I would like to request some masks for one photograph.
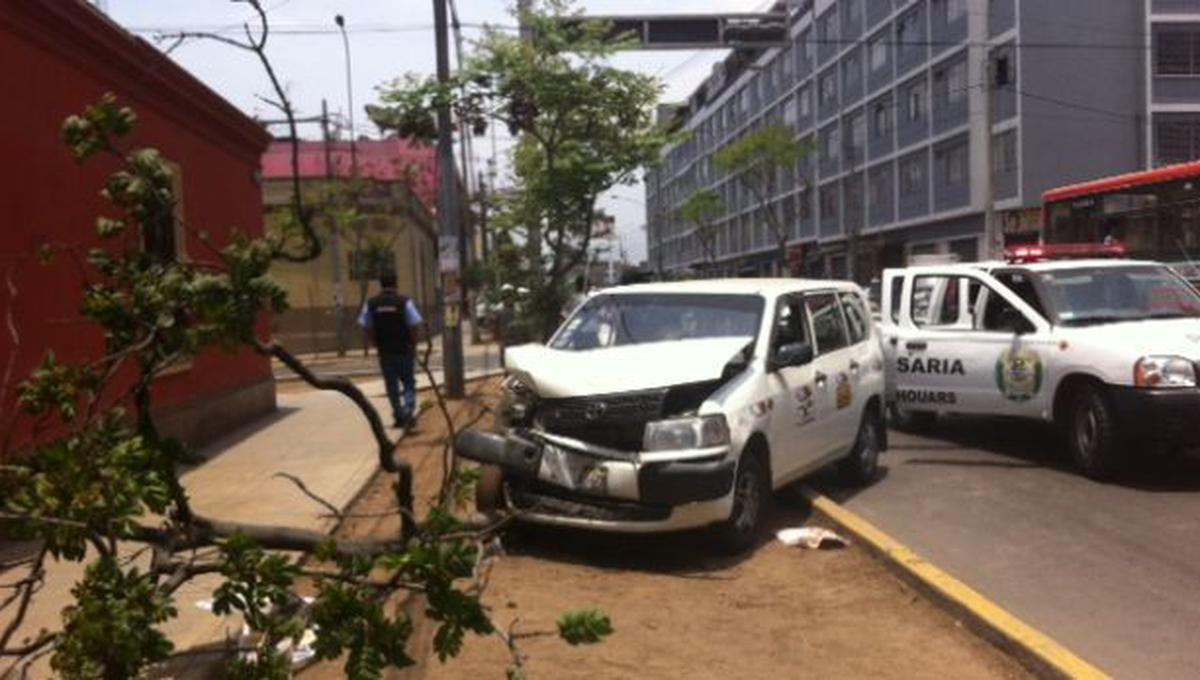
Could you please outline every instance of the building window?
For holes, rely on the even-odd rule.
[[[182,170],[180,165],[172,161],[164,159],[164,163],[170,174],[170,178],[173,203],[162,206],[161,210],[144,221],[142,235],[142,249],[161,262],[176,262],[186,259],[186,229],[183,205],[183,193]]]
[[[860,111],[851,115],[847,120],[846,124],[848,132],[847,147],[847,157],[852,161],[856,159],[860,159],[865,148],[866,138],[865,118],[862,112]]]
[[[843,64],[844,83],[847,90],[857,86],[861,78],[861,67],[859,61],[859,54],[857,49],[849,52],[844,59]]]
[[[1158,28],[1154,36],[1154,51],[1155,71],[1157,75],[1200,75],[1200,25],[1183,25]]]
[[[902,196],[909,196],[919,194],[925,191],[925,165],[923,156],[916,156],[901,160],[899,165],[900,179],[899,191]]]
[[[842,5],[845,16],[845,23],[851,27],[856,26],[861,22],[862,16],[862,0],[843,0]]]
[[[819,20],[818,35],[820,41],[827,44],[832,43],[837,41],[839,37],[837,17],[833,11],[831,11]]]
[[[967,181],[968,173],[968,146],[964,141],[943,147],[937,151],[937,162],[941,164],[941,169],[946,186],[958,186],[963,184]]]
[[[810,190],[806,189],[799,194],[799,198],[797,204],[797,212],[800,220],[806,222],[810,220],[812,216],[811,205],[812,198]]]
[[[1015,172],[1017,168],[1016,130],[1009,130],[993,136],[993,173],[998,174],[1009,174]]]
[[[890,95],[876,100],[872,106],[872,136],[875,138],[884,138],[890,136],[892,128],[892,109],[893,107]]]
[[[933,0],[932,11],[934,16],[941,22],[945,24],[950,24],[964,17],[966,13],[965,0]]]
[[[820,193],[820,219],[823,221],[836,220],[838,216],[838,199],[836,187],[832,186],[821,189]]]
[[[1191,161],[1200,158],[1200,114],[1156,114],[1154,121],[1155,153],[1155,165],[1165,165]]]
[[[807,85],[798,92],[798,106],[800,118],[807,118],[812,115],[811,106],[811,90]]]
[[[824,162],[832,162],[838,160],[840,153],[841,134],[838,127],[835,125],[823,133],[822,139],[821,160]]]
[[[837,97],[837,88],[836,73],[830,72],[821,77],[820,84],[820,106],[825,107],[835,105]]]
[[[869,202],[872,207],[881,206],[887,203],[891,192],[890,187],[892,180],[891,174],[885,168],[871,172],[869,182]]]
[[[924,80],[920,80],[907,86],[905,90],[905,113],[906,119],[910,122],[915,123],[923,120],[925,116],[926,96]]]
[[[896,41],[901,48],[905,48],[916,42],[919,38],[919,16],[918,12],[914,10],[897,19],[896,22]]]
[[[886,33],[881,33],[871,40],[869,47],[869,61],[871,73],[875,73],[882,70],[887,66],[888,60],[888,53],[889,47]]]
[[[958,104],[965,100],[967,87],[966,78],[966,62],[962,60],[956,60],[934,71],[933,78],[935,96],[942,106],[950,106]]]

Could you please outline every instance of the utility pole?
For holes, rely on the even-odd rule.
[[[335,22],[339,29],[343,39],[346,70],[347,97],[349,110],[348,114],[350,130],[350,148],[351,154],[352,176],[358,178],[358,166],[355,123],[353,90],[352,69],[350,45],[343,15],[339,14],[335,16]]]
[[[479,257],[481,261],[486,261],[489,253],[488,232],[487,219],[488,221],[489,203],[488,189],[483,170],[479,171],[477,182],[477,200],[479,204],[479,246],[480,248]]]
[[[461,277],[465,260],[466,245],[462,227],[462,217],[458,200],[450,107],[448,102],[443,102],[437,109],[439,192],[438,216],[439,224],[439,257],[442,276],[443,326],[442,335],[444,380],[447,396],[461,399],[465,394],[465,384],[461,321]],[[446,0],[433,0],[436,44],[436,61],[438,82],[444,84],[449,81],[449,44]]]
[[[345,330],[343,322],[343,296],[340,251],[340,227],[331,216],[326,215],[330,228],[330,254],[332,261],[334,316],[337,356],[342,357],[346,355],[346,345]],[[327,191],[332,189],[334,178],[334,169],[332,161],[332,152],[327,103],[323,98],[322,105],[321,124],[326,172]]]
[[[984,159],[985,163],[984,174],[984,260],[999,259],[1003,254],[1003,235],[998,233],[994,207],[995,197],[994,174],[993,109],[992,105],[994,80],[990,58],[989,23],[988,11],[983,13],[983,38],[981,74],[984,128]]]

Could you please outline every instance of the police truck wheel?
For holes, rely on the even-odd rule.
[[[475,486],[475,498],[476,510],[480,513],[487,515],[497,512],[503,508],[503,472],[499,467],[492,465],[480,465],[481,474]]]
[[[931,430],[936,420],[936,412],[911,410],[892,404],[889,408],[889,418],[893,426],[903,431],[913,433],[923,433]]]
[[[767,477],[767,472],[758,455],[753,452],[747,452],[738,463],[733,489],[733,506],[729,518],[716,527],[716,537],[719,549],[729,554],[740,554],[754,547],[760,535],[764,518],[768,512],[771,498],[771,485]]]
[[[844,483],[853,486],[865,486],[874,480],[878,472],[878,462],[880,447],[882,440],[881,423],[876,410],[872,409],[863,413],[858,434],[851,454],[838,463],[838,473]]]
[[[1064,428],[1069,452],[1076,466],[1086,475],[1094,479],[1107,479],[1117,472],[1123,460],[1123,453],[1114,411],[1103,392],[1095,386],[1087,385],[1081,387],[1072,395]]]

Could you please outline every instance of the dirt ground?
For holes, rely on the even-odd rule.
[[[523,641],[530,678],[870,678],[1022,678],[1028,675],[1017,663],[980,639],[904,584],[860,548],[817,552],[785,547],[771,538],[742,558],[715,558],[702,533],[652,537],[618,536],[521,527],[504,535],[505,553],[496,563],[485,599],[498,625],[516,623],[515,632],[553,631],[559,613],[577,607],[600,607],[611,617],[616,632],[601,645],[573,648],[552,635]],[[421,665],[400,675],[407,678],[502,678],[509,656],[499,638],[468,638],[461,656],[444,664],[428,657],[430,626],[413,645],[425,655]],[[437,488],[443,427],[434,411],[423,416],[420,429],[402,444],[403,455],[415,464],[418,494]],[[806,503],[794,493],[779,493],[772,528],[816,524]],[[375,514],[392,506],[390,480],[379,476],[357,501],[350,514]],[[349,519],[340,532],[351,537],[396,531],[393,519]],[[475,383],[489,402],[499,382]],[[304,674],[309,678],[339,677],[328,667]],[[475,407],[457,404],[464,421]]]

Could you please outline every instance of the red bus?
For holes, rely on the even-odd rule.
[[[1126,246],[1131,257],[1194,266],[1193,262],[1200,263],[1200,160],[1146,171],[1130,173],[1049,190],[1043,194],[1043,243],[1100,243],[1113,238]]]

